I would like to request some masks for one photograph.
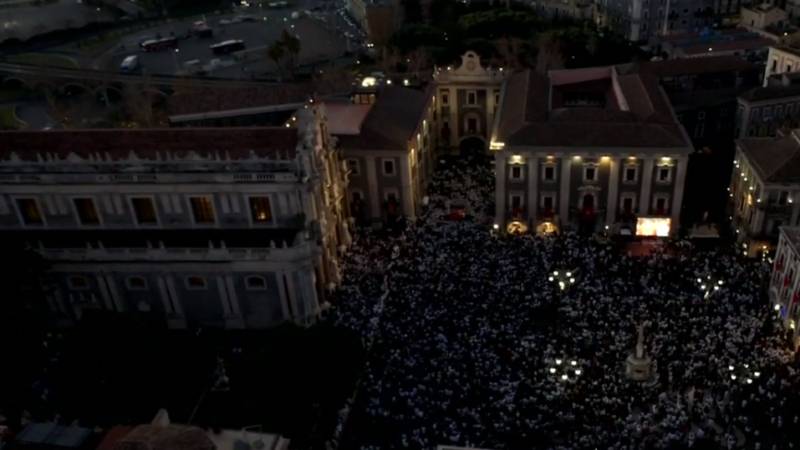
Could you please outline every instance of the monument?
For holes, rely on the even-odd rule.
[[[644,346],[644,324],[640,324],[637,326],[638,336],[635,351],[628,356],[626,360],[626,376],[630,379],[636,381],[647,381],[651,379],[652,375],[652,361],[650,357],[645,355]]]

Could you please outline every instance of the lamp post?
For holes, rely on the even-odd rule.
[[[751,384],[761,376],[761,372],[751,365],[752,364],[744,363],[743,364],[737,365],[732,364],[727,366],[726,374],[730,380],[739,382],[743,384]]]
[[[548,278],[548,281],[556,283],[559,287],[561,291],[565,290],[576,282],[575,275],[573,271],[569,270],[554,270]]]
[[[724,281],[721,279],[712,278],[712,275],[707,275],[705,279],[698,277],[696,281],[699,287],[703,293],[703,298],[706,299],[715,292],[719,291],[722,287],[724,285]]]
[[[551,360],[547,361],[547,365],[546,372],[549,378],[559,383],[575,382],[583,374],[583,370],[577,359],[564,357],[558,357]]]

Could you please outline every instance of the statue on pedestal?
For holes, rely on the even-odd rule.
[[[650,357],[645,354],[644,345],[644,328],[645,324],[638,324],[637,329],[638,334],[637,343],[634,352],[630,354],[626,360],[626,376],[630,379],[636,381],[646,381],[650,380],[653,374],[652,367],[652,361]]]

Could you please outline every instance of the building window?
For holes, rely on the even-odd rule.
[[[671,167],[667,166],[658,167],[657,174],[657,181],[660,183],[669,183],[671,180]]]
[[[588,164],[584,166],[583,177],[583,182],[595,182],[597,179],[597,167],[593,164]]]
[[[468,91],[467,94],[466,100],[466,104],[470,106],[476,106],[477,104],[477,95],[476,91]]]
[[[554,211],[555,207],[555,196],[551,195],[543,195],[542,198],[542,208],[545,213],[551,213]]]
[[[521,215],[523,207],[522,208],[523,202],[523,196],[520,194],[510,194],[510,203],[511,211],[513,216],[517,216]]]
[[[778,204],[782,206],[787,204],[788,202],[789,191],[782,191],[779,193]]]
[[[518,181],[523,180],[523,173],[522,166],[518,165],[512,165],[511,168],[511,179],[514,180]]]
[[[771,72],[773,73],[777,71],[778,61],[777,59],[776,59],[772,61]]]
[[[626,214],[633,214],[636,208],[635,203],[635,196],[631,195],[632,194],[627,194],[622,197],[622,201],[620,207],[621,211]]]
[[[266,290],[267,286],[267,283],[265,278],[261,276],[256,276],[254,275],[246,277],[245,282],[247,290]]]
[[[637,166],[626,166],[624,172],[624,177],[623,181],[629,184],[637,182],[638,174],[638,170]]]
[[[43,216],[36,200],[32,198],[26,198],[22,199],[16,199],[16,205],[23,223],[26,225],[43,225],[44,223]]]
[[[665,215],[669,213],[668,206],[668,198],[663,196],[655,197],[655,213],[658,215]]]
[[[697,120],[700,121],[705,120],[706,114],[704,111],[701,111],[697,113]]]
[[[148,197],[137,197],[131,199],[131,203],[137,223],[141,225],[148,225],[157,224],[157,215],[153,199]]]
[[[96,225],[100,224],[99,216],[96,208],[93,199],[89,198],[75,198],[73,201],[79,220],[82,225]]]
[[[249,202],[252,222],[261,224],[270,222],[271,218],[271,211],[269,198],[264,196],[259,197],[250,197]]]
[[[441,97],[441,102],[442,106],[448,106],[449,104],[449,95],[446,91],[442,91],[440,95]]]
[[[696,124],[694,132],[694,137],[697,138],[702,138],[704,135],[704,122],[700,122]]]
[[[215,217],[213,204],[211,198],[207,196],[200,197],[190,197],[190,203],[192,212],[195,223],[200,224],[211,224],[215,223]]]
[[[142,290],[146,290],[148,287],[147,281],[144,277],[138,276],[131,276],[126,278],[126,286],[128,290],[135,290],[133,291]]]
[[[354,158],[349,158],[351,159],[347,159],[347,165],[351,175],[357,176],[360,175],[360,167],[359,160]]]
[[[203,290],[207,288],[207,282],[205,278],[200,276],[189,276],[185,278],[185,285],[186,289],[191,290]]]
[[[786,68],[786,72],[792,72],[792,66],[791,64],[787,64]]]
[[[394,176],[395,174],[395,161],[392,159],[383,159],[382,162],[382,172],[384,176]]]
[[[555,165],[551,164],[548,164],[543,166],[543,180],[547,182],[552,182],[556,181],[555,169]]]
[[[478,132],[478,127],[477,123],[478,123],[477,119],[473,117],[469,117],[468,119],[467,117],[467,132],[469,133],[473,133],[473,134]]]

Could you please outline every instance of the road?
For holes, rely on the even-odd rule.
[[[301,43],[301,50],[297,62],[300,66],[334,60],[364,47],[364,41],[357,37],[357,31],[343,20],[334,7],[317,8],[313,11],[306,9],[268,9],[248,8],[232,14],[206,15],[206,22],[214,30],[214,38],[189,37],[192,24],[189,20],[160,26],[124,37],[101,68],[108,70],[117,70],[125,56],[137,54],[143,71],[150,74],[175,74],[187,71],[186,62],[195,60],[198,66],[208,66],[212,59],[219,59],[224,67],[209,71],[210,75],[231,78],[244,78],[259,77],[267,73],[277,73],[277,66],[267,57],[266,50],[269,45],[276,41],[284,30],[298,37]],[[251,57],[245,62],[226,56],[214,55],[209,48],[211,44],[230,39],[238,39],[244,41]],[[139,49],[139,43],[149,38],[174,36],[181,38],[177,52],[170,49],[158,52],[144,52]],[[257,21],[226,24],[224,22],[244,14],[252,17]],[[305,5],[314,8],[309,2]]]

